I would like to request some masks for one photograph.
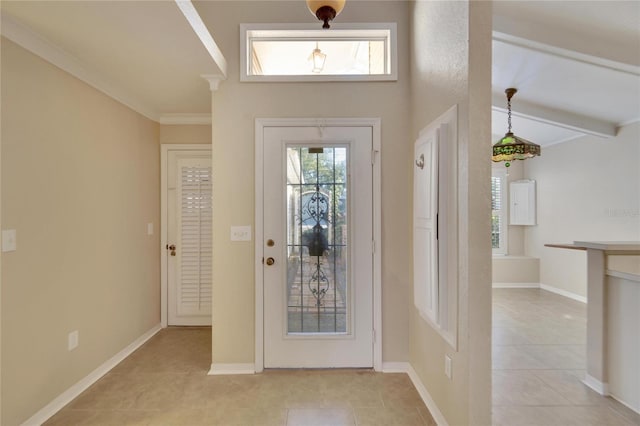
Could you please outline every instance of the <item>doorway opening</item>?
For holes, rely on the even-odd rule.
[[[211,145],[196,145],[164,144],[161,151],[161,326],[210,326],[212,313],[211,297],[212,291],[212,210]]]

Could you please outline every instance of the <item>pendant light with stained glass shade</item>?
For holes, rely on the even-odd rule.
[[[505,136],[493,145],[493,150],[492,161],[497,162],[506,161],[505,166],[509,167],[512,160],[523,160],[541,155],[541,146],[514,135],[512,131],[511,114],[511,99],[518,89],[513,88],[509,88],[505,90],[507,98],[508,112],[508,131]]]

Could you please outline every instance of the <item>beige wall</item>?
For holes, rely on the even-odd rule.
[[[20,424],[64,391],[159,322],[159,153],[158,140],[159,126],[7,40],[2,38],[2,229],[17,229],[17,251],[2,254],[2,425]],[[79,348],[67,352],[67,334],[79,330]],[[153,223],[157,234],[147,236],[147,223]]]
[[[539,282],[539,259],[537,258],[522,256],[494,256],[492,260],[492,283],[497,284],[507,284],[510,286],[517,286],[517,284],[521,284],[526,287],[534,284],[537,286]]]
[[[160,143],[163,144],[211,144],[212,136],[211,129],[211,125],[160,125],[159,135]]]
[[[458,348],[455,352],[432,327],[422,320],[415,308],[410,303],[410,362],[450,425],[490,425],[491,378],[490,374],[491,256],[490,229],[490,170],[491,72],[491,2],[444,2],[418,1],[413,4],[411,28],[412,38],[411,62],[412,82],[412,139],[417,136],[418,131],[454,104],[458,104],[459,119],[458,130],[458,169],[450,171],[458,178],[458,217],[451,220],[458,225],[458,258],[455,267],[458,273]],[[444,359],[446,353],[453,357],[453,377],[450,381],[444,374]]]
[[[410,253],[409,249],[410,223],[409,195],[411,191],[410,172],[409,122],[408,27],[408,2],[350,2],[339,17],[339,22],[398,22],[399,78],[396,82],[348,83],[239,83],[239,23],[291,22],[295,23],[316,22],[302,2],[244,2],[197,2],[196,6],[229,63],[228,78],[213,95],[213,120],[214,204],[226,207],[216,212],[214,223],[214,252],[213,363],[254,363],[254,243],[229,243],[229,229],[230,225],[254,225],[254,127],[256,118],[289,117],[382,117],[382,271],[383,361],[408,361],[408,313],[406,307],[410,302]]]
[[[640,240],[640,222],[638,213],[640,208],[640,122],[621,128],[617,136],[609,139],[587,136],[553,146],[544,148],[541,156],[526,162],[525,167],[526,176],[537,181],[537,211],[538,225],[525,228],[525,254],[540,258],[540,282],[582,296],[586,296],[586,255],[584,251],[566,250],[543,247],[547,243],[569,243],[575,241],[623,241]]]

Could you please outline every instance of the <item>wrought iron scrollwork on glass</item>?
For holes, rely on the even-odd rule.
[[[309,255],[316,258],[316,267],[308,282],[308,286],[312,294],[316,300],[316,306],[322,306],[322,300],[329,289],[330,283],[325,273],[322,269],[322,257],[329,248],[329,244],[327,236],[327,227],[329,223],[329,197],[320,191],[320,186],[316,184],[316,189],[314,193],[310,194],[302,207],[302,224],[308,226],[314,225],[305,231],[302,236],[302,244],[308,248]]]

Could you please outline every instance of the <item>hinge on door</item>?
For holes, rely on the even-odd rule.
[[[374,240],[372,240],[372,254],[375,254],[376,252],[376,241]]]
[[[375,344],[377,340],[377,334],[375,328],[373,331],[373,343]]]
[[[380,151],[375,150],[372,150],[371,153],[371,164],[374,165],[375,165],[376,157],[379,152]]]

